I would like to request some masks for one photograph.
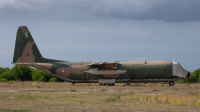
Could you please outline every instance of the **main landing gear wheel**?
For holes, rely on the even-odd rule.
[[[172,81],[170,81],[169,84],[169,86],[174,86],[174,82]]]
[[[98,84],[101,86],[106,86],[106,84]]]
[[[108,84],[108,86],[115,86],[115,84]]]

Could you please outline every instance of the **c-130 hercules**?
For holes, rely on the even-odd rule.
[[[182,68],[182,67],[179,63],[172,61],[144,61],[112,62],[73,62],[57,60],[44,58],[41,54],[27,27],[25,26],[19,26],[16,37],[15,47],[14,51],[13,64],[17,65],[26,66],[30,66],[41,70],[62,80],[68,81],[73,83],[98,83],[101,85],[115,85],[116,82],[169,82],[169,86],[174,86],[174,81],[189,77],[190,73],[186,70]]]

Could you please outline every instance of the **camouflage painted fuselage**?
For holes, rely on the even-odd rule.
[[[116,82],[127,82],[143,81],[141,82],[148,81],[167,81],[174,80],[181,77],[174,76],[172,72],[173,72],[173,63],[170,61],[157,61],[123,62],[111,62],[113,63],[105,62],[71,62],[51,59],[43,58],[34,41],[27,27],[26,26],[22,26],[18,28],[16,39],[14,55],[13,59],[13,63],[17,65],[27,66],[31,66],[35,68],[39,69],[52,75],[60,79],[72,82],[99,82],[99,79],[116,79]]]

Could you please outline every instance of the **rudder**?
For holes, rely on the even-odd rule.
[[[27,27],[25,26],[21,26],[17,28],[19,29],[18,30],[17,32],[15,46],[13,59],[13,63],[25,63],[36,62],[40,62],[40,61],[42,58],[42,56],[33,39],[32,36],[29,31]]]

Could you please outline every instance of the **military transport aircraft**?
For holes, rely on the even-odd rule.
[[[173,86],[175,81],[187,77],[191,74],[187,70],[183,69],[179,63],[172,61],[144,61],[112,62],[73,62],[44,58],[41,54],[27,27],[25,26],[19,26],[17,32],[14,53],[13,60],[13,64],[17,65],[26,66],[30,66],[41,70],[62,80],[68,81],[73,83],[91,83],[89,82],[98,83],[101,85],[113,85],[117,82],[169,82],[169,86]]]

